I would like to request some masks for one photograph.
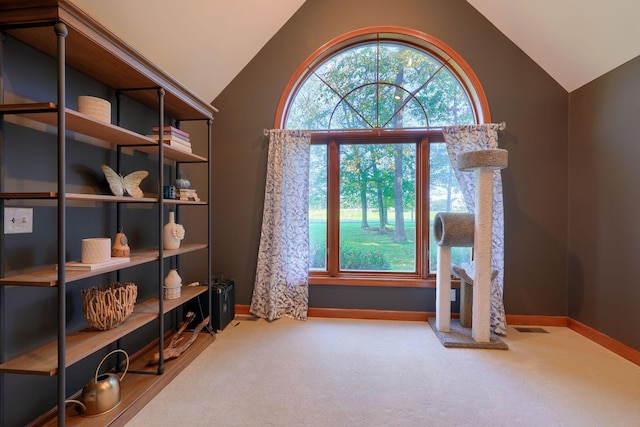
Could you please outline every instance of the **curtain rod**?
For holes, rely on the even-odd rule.
[[[375,132],[382,133],[388,133],[402,131],[410,131],[414,132],[425,131],[441,131],[446,127],[455,127],[453,126],[441,126],[437,127],[429,127],[407,128],[395,128],[391,129],[379,128],[361,128],[339,129],[290,129],[293,131],[309,131],[315,133],[320,133],[329,134],[336,133],[367,132],[371,133]],[[467,125],[459,125],[462,126],[478,126],[494,124],[498,126],[498,130],[506,130],[506,122],[503,122],[497,123],[479,124]],[[268,136],[271,130],[286,130],[284,129],[265,129],[263,131],[264,136]]]
[[[388,129],[378,128],[360,128],[338,129],[284,129],[280,128],[272,129],[263,129],[264,136],[267,136],[271,130],[280,130],[303,131],[309,131],[315,133],[324,133],[328,134],[335,133],[350,133],[365,132],[372,133],[376,132],[383,133],[387,133],[401,131],[441,131],[443,127],[425,127],[423,128],[392,128]]]

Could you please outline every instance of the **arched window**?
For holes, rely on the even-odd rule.
[[[386,27],[359,30],[339,37],[314,53],[298,69],[283,94],[278,110],[277,127],[312,130],[312,142],[310,182],[310,283],[419,286],[429,286],[435,267],[435,248],[430,250],[430,223],[436,211],[466,211],[443,143],[442,126],[482,123],[490,119],[485,95],[471,69],[453,50],[438,40],[413,30]],[[463,249],[452,255],[462,261],[469,257],[469,249]]]

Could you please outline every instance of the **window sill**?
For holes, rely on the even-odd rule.
[[[332,276],[315,274],[309,276],[309,285],[347,286],[386,287],[402,287],[425,288],[436,288],[436,282],[435,276],[430,276],[426,279],[415,277],[385,276],[375,275],[377,276],[366,276],[350,275]],[[460,288],[460,283],[458,279],[452,278],[452,288]]]

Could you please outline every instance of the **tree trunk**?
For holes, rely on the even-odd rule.
[[[383,192],[382,184],[378,181],[376,184],[377,201],[379,213],[379,232],[382,233],[386,230],[387,219],[386,210],[384,205]]]
[[[403,144],[396,144],[394,148],[394,196],[395,222],[394,241],[401,242],[406,242],[407,240],[405,229],[404,220],[403,185]],[[399,88],[402,86],[404,78],[404,68],[401,68],[396,77],[396,93],[394,97],[396,110],[402,106],[403,94]],[[393,120],[395,129],[401,128],[403,124],[403,110],[399,110],[395,115]]]
[[[403,158],[402,152],[403,150],[403,144],[396,144],[394,148],[394,162],[395,168],[394,175],[394,196],[395,218],[395,224],[394,241],[401,242],[406,242],[407,239],[405,231],[404,218],[403,193],[402,182]]]
[[[360,194],[362,213],[361,228],[365,229],[369,229],[368,218],[368,203],[367,205],[366,182],[367,184],[366,178],[362,172],[360,175]]]
[[[449,169],[448,173],[447,182],[447,199],[445,212],[451,212],[452,206],[452,192],[454,172],[453,169]]]

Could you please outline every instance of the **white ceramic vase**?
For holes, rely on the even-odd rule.
[[[181,293],[182,280],[176,269],[171,269],[167,275],[164,280],[164,287],[163,291],[164,299],[175,299],[180,297]]]
[[[182,280],[176,269],[171,269],[167,275],[164,280],[164,286],[167,288],[177,288],[181,286],[182,284]]]
[[[181,240],[184,238],[184,228],[182,225],[175,223],[175,213],[171,211],[169,213],[169,219],[168,223],[164,227],[164,249],[179,249]]]

